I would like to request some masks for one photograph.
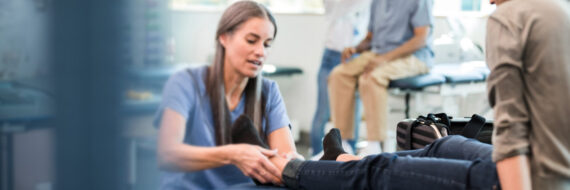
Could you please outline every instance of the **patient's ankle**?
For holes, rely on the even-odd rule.
[[[333,128],[326,134],[323,141],[323,145],[324,153],[320,160],[336,160],[337,158],[340,154],[344,154],[346,153],[343,148],[342,145],[342,141],[341,137],[340,132],[337,128]]]
[[[280,173],[283,173],[283,171],[286,165],[289,161],[291,159],[287,159],[281,156],[274,156],[269,159],[275,166],[276,166]]]
[[[358,160],[362,159],[361,157],[349,154],[344,153],[346,154],[341,154],[337,157],[336,161],[346,162],[349,161]]]

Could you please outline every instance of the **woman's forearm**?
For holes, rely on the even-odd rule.
[[[219,167],[231,163],[231,157],[229,154],[232,145],[228,145],[215,147],[202,147],[183,144],[179,144],[175,145],[171,145],[161,149],[159,147],[159,164],[161,168],[169,170],[182,171],[195,171]]]
[[[272,132],[268,135],[268,144],[270,147],[270,149],[277,149],[277,150],[281,155],[285,154],[299,158],[300,154],[297,154],[295,145],[290,129],[285,126],[281,128]]]
[[[163,115],[158,137],[158,163],[161,168],[170,170],[189,171],[194,171],[217,167],[231,163],[230,157],[228,153],[228,146],[210,147],[202,147],[190,145],[184,143],[184,134],[186,134],[186,119],[179,113],[169,108],[166,108]]]

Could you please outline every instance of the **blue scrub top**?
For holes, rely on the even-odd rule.
[[[372,51],[379,54],[383,54],[393,50],[399,47],[414,36],[414,28],[418,27],[427,26],[432,27],[430,30],[426,46],[416,51],[413,55],[431,67],[433,63],[434,54],[432,50],[432,42],[433,21],[434,19],[432,14],[433,0],[373,0],[371,7],[370,23],[369,24],[368,31],[373,34],[371,44]]]
[[[187,70],[180,71],[171,76],[165,85],[162,96],[162,102],[154,120],[155,126],[159,126],[163,110],[169,108],[181,114],[186,120],[186,131],[184,143],[195,146],[210,147],[216,146],[215,141],[215,134],[213,126],[213,119],[209,97],[207,95],[204,81],[206,73],[208,67],[205,66],[188,70],[196,77],[191,77]],[[163,171],[162,180],[160,189],[217,189],[240,183],[253,183],[251,179],[247,177],[234,165],[227,165],[221,167],[193,172],[181,172]],[[289,126],[290,122],[286,112],[286,108],[276,82],[264,78],[262,89],[266,94],[267,102],[265,112],[267,120],[263,121],[263,130],[266,135],[282,127]],[[245,96],[242,96],[236,108],[231,113],[232,124],[238,116],[244,113]],[[193,79],[198,79],[196,88]]]

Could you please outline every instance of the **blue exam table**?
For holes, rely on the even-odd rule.
[[[429,73],[421,75],[404,78],[391,81],[388,88],[394,89],[398,89],[405,92],[405,114],[406,118],[409,118],[409,107],[410,96],[412,92],[419,92],[427,87],[446,84],[451,85],[470,83],[476,83],[485,81],[490,72],[485,63],[480,61],[478,62],[474,62],[442,64],[437,64],[432,67]]]

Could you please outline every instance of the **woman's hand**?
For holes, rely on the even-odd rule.
[[[242,171],[244,175],[257,179],[260,183],[266,183],[270,182],[278,185],[282,184],[281,179],[281,173],[274,164],[270,162],[268,158],[275,156],[277,156],[277,151],[265,149],[259,146],[252,145],[246,144],[235,144],[233,145],[229,145],[229,149],[232,155],[230,159],[232,164],[236,166]]]

